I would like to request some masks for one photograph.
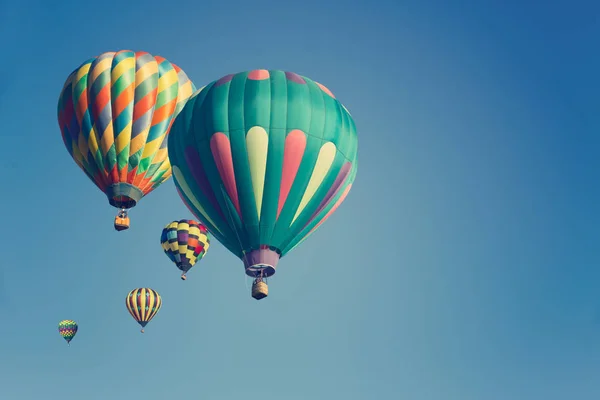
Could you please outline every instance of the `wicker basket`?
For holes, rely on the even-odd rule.
[[[130,225],[129,217],[122,217],[116,216],[115,219],[114,226],[117,231],[120,231],[128,229]]]
[[[261,281],[254,281],[252,287],[252,297],[258,300],[262,299],[268,296],[268,286],[265,282]]]

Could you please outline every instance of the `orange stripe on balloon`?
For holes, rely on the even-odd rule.
[[[111,86],[107,84],[103,87],[95,97],[94,108],[94,110],[96,114],[100,114],[109,102],[110,100],[110,92]]]
[[[121,114],[133,100],[135,91],[134,90],[134,83],[132,83],[121,92],[113,101],[114,106],[115,110],[115,117]]]
[[[76,115],[79,125],[82,126],[83,124],[83,116],[88,108],[89,107],[88,100],[87,92],[85,89],[80,95],[78,99],[78,101],[76,105]]]
[[[133,181],[130,183],[134,186],[139,188],[140,187],[140,183],[143,179],[144,177],[144,173],[139,173],[141,174],[136,175],[133,177]]]
[[[138,169],[137,165],[133,170],[129,171],[127,177],[127,183],[128,183],[132,184],[135,177],[137,173],[137,167]]]
[[[145,173],[139,173],[141,174],[135,176],[132,184],[141,190],[146,186],[148,182],[151,178],[146,178],[146,177]]]
[[[126,164],[119,172],[119,181],[122,182],[127,182],[128,166],[128,164]]]
[[[285,139],[284,156],[282,174],[278,204],[277,217],[278,218],[288,196],[298,171],[306,146],[306,135],[300,130],[291,130]]]
[[[230,142],[228,137],[223,132],[217,132],[211,137],[210,145],[213,157],[226,190],[239,215],[240,219],[242,219],[242,215],[239,202],[236,183],[233,163]]]
[[[156,97],[157,93],[157,89],[154,89],[141,99],[137,101],[134,107],[133,117],[133,121],[135,121],[145,114],[149,110],[155,105]]]
[[[108,185],[106,183],[104,179],[104,178],[105,177],[98,172],[94,175],[94,180],[97,186],[100,188],[104,191]]]
[[[112,183],[116,183],[120,182],[118,168],[116,163],[115,166],[111,169],[110,174]]]
[[[156,125],[162,122],[170,117],[175,109],[177,103],[177,99],[175,98],[154,111],[152,122],[152,126]]]

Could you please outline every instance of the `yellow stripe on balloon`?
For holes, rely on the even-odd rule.
[[[87,110],[89,99],[86,98],[86,100],[84,103],[79,97],[76,104],[74,104],[77,118],[79,126],[83,126],[83,116]],[[87,76],[91,67],[91,63],[85,65],[76,71],[75,78],[72,80],[73,90],[78,83],[83,79],[87,80]],[[86,96],[87,98],[87,90],[84,90]],[[90,132],[90,136],[95,133]],[[85,85],[87,88],[87,81]]]
[[[292,221],[292,225],[294,222],[301,213],[312,198],[320,186],[332,165],[337,151],[335,144],[331,142],[326,142],[321,148],[310,179],[307,187],[302,198],[296,213]]]
[[[254,126],[248,131],[246,139],[248,159],[252,183],[255,198],[258,220],[260,221],[262,203],[263,199],[268,149],[268,135],[265,129],[259,126]]]
[[[154,176],[158,176],[162,173],[163,174],[158,181],[154,182],[150,182],[147,186],[148,187],[154,187],[157,183],[161,183],[165,181],[170,177],[172,176],[172,171],[170,163],[168,159],[166,161],[162,163],[158,170],[155,172]],[[146,190],[146,188],[143,189]]]
[[[160,179],[161,182],[166,180],[166,179],[172,175],[172,171],[170,162],[169,158],[162,163],[157,171],[154,175],[158,175],[159,173],[163,173],[163,174]]]
[[[136,300],[135,305],[138,310],[139,321],[144,321],[145,313],[145,289],[141,288],[136,295]]]
[[[104,132],[101,139],[101,142],[102,150],[105,157],[114,143],[113,127],[113,123],[111,119],[108,123]]]
[[[168,149],[166,148],[162,148],[157,151],[152,161],[153,164],[157,164],[162,162],[166,160],[168,156]]]
[[[81,153],[78,147],[76,146],[72,146],[72,156],[77,164],[81,167],[83,168],[82,158],[83,160],[83,158]]]
[[[96,131],[92,128],[88,139],[88,143],[89,149],[92,154],[95,158],[99,149],[95,132]]]
[[[102,59],[94,66],[94,67],[90,72],[91,81],[92,83],[103,73],[110,68],[111,68],[112,61],[112,57],[107,57]]]
[[[112,82],[115,82],[124,74],[135,68],[135,57],[128,57],[121,60],[116,66],[112,68],[111,73],[111,78]]]
[[[190,248],[186,243],[185,248],[185,256],[189,259],[192,264],[196,262],[196,257],[194,256],[194,252],[195,248]],[[199,228],[195,225],[189,227],[188,235],[192,235],[198,237],[199,242],[202,239],[200,238],[201,234]]]
[[[131,139],[130,146],[130,155],[133,155],[143,148],[146,141],[149,130],[149,126],[144,129],[135,137]]]
[[[161,165],[157,171],[157,173],[159,172],[166,171],[164,176],[169,175],[167,176],[171,176],[171,167],[170,160],[167,158]]]
[[[115,142],[117,154],[121,153],[126,147],[129,143],[131,138],[132,123],[130,121],[123,129],[119,135],[117,137]]]
[[[191,81],[188,81],[179,88],[178,98],[177,100],[177,104],[181,103],[183,101],[187,101],[192,94],[193,87]]]
[[[130,75],[130,79],[127,79],[128,84],[126,89],[123,90],[127,91],[134,90],[130,85],[133,84],[135,65],[135,56],[130,56],[123,59],[111,70],[111,83],[113,84],[125,74]],[[122,127],[121,131],[117,133],[115,143],[117,155],[122,153],[127,147],[131,139],[132,128],[133,126],[132,121],[129,121],[126,126]],[[118,115],[113,115],[114,119]],[[116,102],[116,99],[112,100]]]
[[[189,224],[185,222],[180,222],[177,227],[177,231],[178,230],[188,231],[188,235],[189,233]],[[178,251],[181,256],[184,256],[186,252],[187,248],[187,243],[182,245],[179,244],[179,241],[178,243]]]
[[[162,143],[165,135],[161,135],[161,136],[151,141],[146,143],[144,150],[142,154],[142,159],[144,159],[156,152]]]
[[[136,87],[138,86],[153,74],[158,74],[158,66],[157,61],[153,60],[146,63],[139,68],[136,72],[135,77]]]
[[[165,74],[160,76],[158,84],[158,91],[160,92],[178,82],[178,75],[175,69],[171,69],[166,73]]]
[[[214,222],[208,215],[208,214],[196,198],[193,193],[180,170],[177,166],[173,166],[172,169],[174,176],[182,191],[194,206],[202,215],[218,232],[222,234],[218,227]]]
[[[178,76],[174,69],[172,69],[165,74],[160,77],[158,81],[157,93],[161,93],[168,88],[178,82]],[[146,143],[142,155],[142,159],[146,158],[155,153],[159,148],[163,142],[166,132],[161,135],[150,142]]]
[[[88,161],[88,152],[89,148],[85,137],[82,131],[80,130],[78,137],[77,144],[78,148],[82,155],[85,160]]]

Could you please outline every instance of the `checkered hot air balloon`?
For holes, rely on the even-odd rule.
[[[130,291],[126,298],[126,307],[131,315],[142,327],[141,332],[144,333],[145,326],[156,316],[162,305],[162,300],[160,295],[155,290],[148,288],[138,288]]]
[[[86,61],[68,76],[58,101],[58,121],[66,148],[74,160],[96,186],[105,193],[110,204],[120,210],[115,219],[115,229],[122,230],[129,228],[128,210],[170,177],[172,172],[167,150],[167,136],[174,119],[195,89],[194,85],[181,68],[161,57],[142,52],[124,51],[107,52]]]
[[[348,111],[325,86],[291,72],[256,70],[226,76],[209,84],[192,95],[173,125],[168,146],[176,187],[183,201],[194,215],[207,226],[209,231],[234,254],[243,260],[246,274],[254,278],[253,297],[259,300],[268,294],[264,278],[273,275],[280,258],[297,246],[319,227],[342,203],[351,189],[357,170],[357,133],[353,119]]]
[[[78,330],[78,326],[76,322],[72,320],[63,320],[59,322],[58,329],[61,336],[65,339],[70,347],[70,342],[74,337]]]
[[[186,280],[186,274],[196,263],[204,257],[210,245],[210,241],[207,228],[204,225],[193,220],[182,220],[178,221],[173,221],[164,228],[161,235],[161,245],[165,253],[169,258],[182,272],[181,279]]]

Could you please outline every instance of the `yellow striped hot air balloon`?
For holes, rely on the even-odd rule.
[[[159,294],[155,290],[148,288],[138,288],[130,291],[126,298],[126,306],[129,312],[132,316],[142,327],[141,332],[144,333],[145,326],[156,316],[162,305],[162,300]]]
[[[65,146],[74,160],[99,189],[105,193],[110,204],[120,210],[115,219],[115,228],[119,231],[130,227],[127,211],[172,175],[167,148],[167,136],[173,121],[196,88],[181,68],[162,57],[143,52],[123,51],[104,53],[85,62],[70,74],[65,83],[58,102],[58,120]]]

